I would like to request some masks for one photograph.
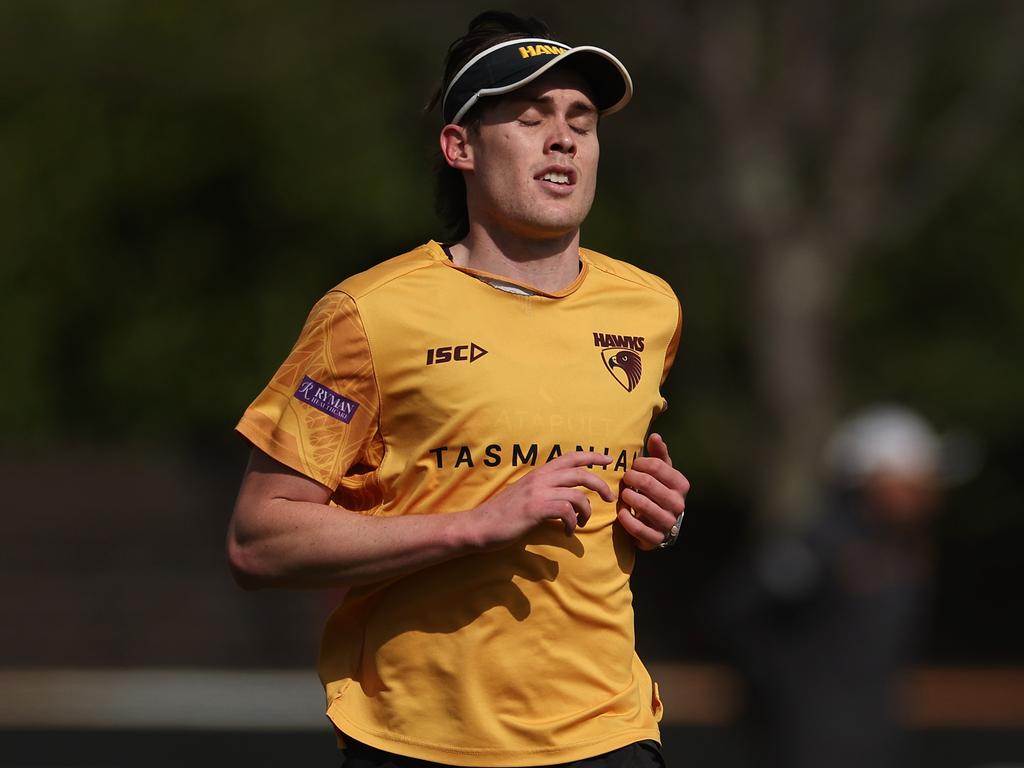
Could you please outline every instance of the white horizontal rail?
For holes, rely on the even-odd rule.
[[[0,728],[98,728],[208,730],[327,730],[323,689],[313,671],[271,671],[184,669],[0,669]]]

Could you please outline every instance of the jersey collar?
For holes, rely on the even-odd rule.
[[[493,284],[497,283],[521,288],[531,295],[555,299],[564,298],[574,293],[583,283],[590,267],[581,249],[580,254],[580,268],[576,279],[562,290],[557,292],[547,292],[527,283],[502,275],[455,265],[449,257],[442,245],[431,239],[425,246],[435,260],[440,262],[450,268],[489,284],[499,290],[505,290]],[[513,295],[520,292],[504,291]]]

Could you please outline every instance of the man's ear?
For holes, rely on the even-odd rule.
[[[469,132],[466,127],[455,124],[447,124],[442,130],[440,136],[440,144],[443,157],[449,166],[458,170],[467,171],[473,170],[473,157],[472,146],[469,140]]]

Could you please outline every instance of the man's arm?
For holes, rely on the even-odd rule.
[[[329,505],[330,489],[274,460],[255,447],[245,472],[228,531],[227,553],[236,580],[243,588],[345,586],[384,580],[474,552],[500,548],[514,541],[539,524],[552,519],[561,520],[567,536],[590,518],[590,503],[581,488],[590,488],[608,502],[614,498],[607,484],[585,466],[610,464],[610,457],[592,452],[570,452],[536,469],[483,504],[473,509],[443,514],[378,517],[364,515]]]

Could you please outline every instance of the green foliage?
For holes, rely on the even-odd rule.
[[[876,254],[862,263],[849,292],[843,360],[851,398],[858,402],[881,398],[903,398],[951,426],[965,426],[997,442],[1024,434],[1024,360],[1018,351],[1024,334],[1024,264],[1019,257],[1024,237],[1024,225],[1020,214],[1024,207],[1024,130],[1010,135],[993,157],[917,240],[891,252]]]
[[[420,105],[430,81],[380,68],[380,58],[352,56],[364,47],[357,19],[334,3],[307,4],[304,17],[272,4],[204,5],[63,2],[3,7],[6,61],[0,81],[5,103],[12,105],[0,126],[0,215],[2,335],[12,393],[0,405],[8,439],[178,437],[223,432],[284,356],[313,300],[348,274],[428,238],[432,230],[430,184]]]

